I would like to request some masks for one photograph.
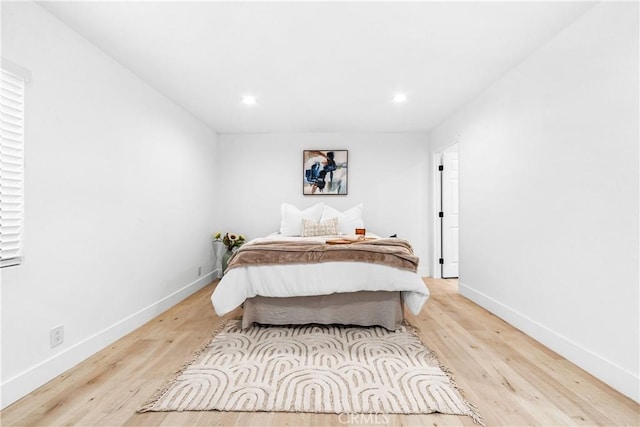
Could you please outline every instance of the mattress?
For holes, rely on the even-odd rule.
[[[233,267],[233,260],[211,296],[213,307],[219,316],[225,315],[243,304],[248,307],[247,322],[257,321],[274,324],[293,323],[325,323],[366,322],[365,318],[371,318],[371,310],[384,312],[383,326],[393,328],[402,312],[402,306],[406,306],[413,314],[418,314],[429,297],[429,290],[416,271],[373,262],[331,260],[324,263],[322,256],[315,262],[291,262],[290,253],[287,263],[274,262],[271,258],[268,264],[245,264]],[[371,306],[357,306],[359,298],[365,295],[376,295],[380,297],[385,294],[395,294],[400,301],[388,306],[378,307],[374,304],[385,304],[382,300],[366,300]],[[268,239],[256,239],[242,246],[240,251],[254,242],[263,243],[274,239],[271,235]],[[331,312],[333,303],[345,307],[345,312]],[[309,238],[299,238],[285,237],[280,240],[294,241],[309,240]],[[289,299],[297,297],[319,297],[303,300]],[[321,238],[310,238],[314,242],[326,242]],[[309,307],[316,309],[316,314],[310,312]],[[347,318],[339,317],[347,315],[353,316]]]

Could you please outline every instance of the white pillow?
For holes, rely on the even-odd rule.
[[[334,236],[338,235],[338,217],[323,222],[319,222],[312,220],[302,218],[302,237],[329,236]]]
[[[338,228],[340,233],[352,235],[355,234],[355,228],[365,228],[362,215],[363,204],[359,204],[343,212],[341,212],[329,206],[325,206],[320,221],[323,222],[333,218],[338,218]]]
[[[300,236],[302,233],[302,219],[309,219],[318,222],[322,215],[324,207],[324,203],[319,203],[304,210],[301,210],[290,204],[286,203],[282,203],[281,208],[281,220],[280,233],[285,236]]]

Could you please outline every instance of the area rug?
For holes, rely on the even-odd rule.
[[[289,326],[254,326],[243,331],[240,321],[233,320],[228,322],[206,347],[181,371],[179,375],[139,411],[193,411],[204,410],[237,411],[300,412],[346,414],[419,414],[438,413],[471,416],[475,422],[482,423],[474,406],[464,400],[447,369],[441,366],[436,357],[410,328],[405,327],[393,332],[380,327],[360,327],[313,325]]]

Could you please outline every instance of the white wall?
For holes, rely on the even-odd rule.
[[[2,403],[3,407],[165,310],[209,281],[212,264],[210,237],[215,220],[215,134],[35,4],[2,2],[2,56],[30,70],[33,79],[26,91],[26,207],[24,265],[2,269]],[[49,329],[60,324],[65,326],[65,342],[54,350],[49,347]],[[203,274],[199,279],[197,267],[203,266]]]
[[[429,134],[434,151],[453,142],[460,142],[460,292],[629,396],[638,401],[639,321],[639,213],[638,7],[638,3],[604,3],[593,8],[468,105]]]
[[[217,178],[220,185],[216,198],[220,231],[233,231],[246,234],[248,238],[259,237],[278,230],[280,225],[280,204],[286,202],[305,208],[321,201],[342,211],[363,202],[363,218],[367,229],[383,236],[394,234],[411,241],[420,260],[420,274],[429,276],[430,242],[430,228],[428,223],[430,162],[426,134],[383,133],[294,133],[290,134],[222,134],[218,136],[218,159]],[[304,149],[349,149],[348,180],[348,196],[302,196],[302,157]]]

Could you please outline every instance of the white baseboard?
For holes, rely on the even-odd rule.
[[[630,398],[638,402],[640,398],[640,377],[632,373],[564,336],[550,329],[544,325],[516,311],[496,300],[482,293],[463,283],[458,283],[459,293],[525,333],[599,379]]]
[[[118,322],[91,336],[61,352],[45,360],[2,383],[0,395],[1,396],[0,409],[3,409],[79,363],[147,322],[205,286],[213,280],[214,273],[211,272],[167,296]]]

